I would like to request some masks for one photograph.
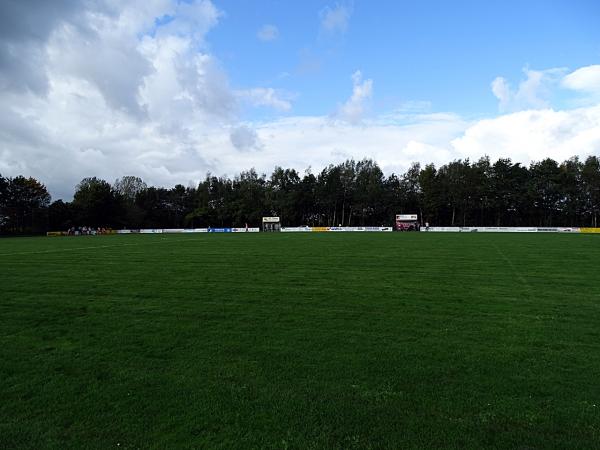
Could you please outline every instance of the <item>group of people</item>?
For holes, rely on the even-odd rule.
[[[94,235],[109,234],[110,230],[106,228],[102,227],[94,228],[86,226],[81,227],[72,227],[67,231],[67,235],[71,236],[90,235]]]

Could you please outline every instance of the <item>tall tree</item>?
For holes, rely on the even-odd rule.
[[[141,178],[134,176],[125,176],[116,180],[113,186],[114,192],[122,198],[124,209],[124,221],[126,226],[134,228],[140,228],[143,224],[144,213],[135,202],[136,198],[139,194],[147,189],[147,185]]]
[[[360,218],[360,225],[381,224],[382,221],[390,221],[384,217],[383,193],[384,193],[383,183],[384,177],[383,173],[377,164],[373,161],[369,159],[365,159],[356,163],[356,209]]]
[[[583,163],[576,157],[559,164],[551,158],[532,163],[529,167],[502,158],[493,163],[486,156],[473,163],[468,160],[456,160],[442,166],[438,170],[431,164],[424,166],[414,162],[403,174],[385,176],[377,163],[369,159],[358,161],[350,160],[326,167],[316,176],[308,169],[302,178],[294,169],[276,167],[269,178],[250,169],[231,178],[209,175],[195,187],[185,187],[180,184],[169,189],[149,187],[138,177],[129,176],[116,180],[114,186],[96,178],[86,178],[78,185],[73,203],[54,202],[49,208],[50,197],[43,185],[32,178],[18,177],[11,179],[0,176],[0,230],[15,232],[41,231],[48,224],[54,227],[64,227],[68,224],[164,228],[258,225],[263,215],[279,215],[285,225],[361,225],[392,224],[396,213],[419,213],[422,222],[438,225],[555,226],[597,225],[600,212],[600,162],[597,156],[590,156]]]
[[[340,165],[339,176],[340,176],[341,198],[342,207],[340,221],[341,225],[350,225],[354,211],[354,198],[356,194],[357,165],[354,160],[348,160]]]
[[[8,200],[8,196],[9,180],[0,174],[0,207],[5,206]]]
[[[7,179],[4,188],[4,200],[5,228],[10,231],[20,233],[38,232],[46,229],[47,213],[46,209],[50,203],[51,197],[44,185],[37,180],[31,177],[19,176]]]
[[[84,178],[76,187],[73,203],[79,225],[95,227],[103,226],[108,227],[118,227],[123,225],[123,202],[122,198],[111,186],[107,181],[93,177],[91,178]]]
[[[441,221],[440,210],[443,204],[442,195],[442,188],[436,168],[433,164],[427,164],[421,171],[419,175],[419,183],[422,195],[421,203],[423,212],[422,215],[422,219],[424,222],[433,224],[435,223],[440,224],[445,223]]]
[[[555,220],[561,198],[560,185],[560,170],[556,161],[548,158],[538,162],[532,163],[530,167],[530,188],[529,192],[532,199],[532,205],[537,217],[537,224],[541,226],[552,226]]]
[[[584,163],[581,170],[583,206],[585,211],[590,219],[590,224],[594,227],[598,227],[598,218],[600,211],[600,159],[596,156],[589,156]]]
[[[230,212],[232,216],[231,222],[237,226],[243,226],[247,223],[256,226],[260,224],[262,216],[265,215],[266,209],[265,203],[266,191],[266,175],[259,176],[254,168],[248,171],[242,172],[233,180],[230,205]]]
[[[577,157],[573,157],[563,162],[559,168],[559,190],[560,192],[558,204],[560,215],[558,219],[558,224],[565,226],[576,226],[584,213],[584,196],[582,186],[582,173],[583,165]]]
[[[284,169],[280,167],[276,167],[270,178],[266,188],[266,210],[272,215],[280,216],[284,225],[293,225],[302,222],[302,215],[299,208],[300,196],[300,188],[301,180],[299,174],[293,169]]]
[[[398,187],[399,191],[400,203],[398,213],[407,213],[411,214],[417,212],[419,213],[419,219],[422,220],[423,212],[423,191],[421,187],[420,177],[421,175],[421,167],[419,163],[412,163],[407,172],[403,175],[400,183]]]
[[[310,169],[307,169],[303,178],[299,186],[298,199],[297,205],[301,215],[300,225],[309,225],[313,226],[318,224],[320,220],[320,214],[317,207],[317,179],[315,175],[311,173]]]
[[[337,225],[338,213],[338,203],[341,197],[341,181],[340,177],[341,171],[339,166],[330,165],[323,169],[317,178],[316,191],[317,208],[321,216],[319,225],[333,226]]]
[[[72,204],[66,203],[59,199],[51,203],[48,208],[48,226],[51,231],[63,231],[67,230],[73,226],[77,225],[74,221]]]
[[[163,188],[150,187],[137,194],[135,202],[137,208],[142,211],[142,219],[143,227],[148,228],[166,228],[173,227],[170,219],[171,213],[169,209],[169,203],[168,199],[169,191]]]
[[[121,195],[124,200],[130,203],[134,202],[138,194],[146,189],[147,189],[147,185],[141,178],[134,176],[125,176],[116,180],[113,186],[115,192]]]
[[[518,163],[513,164],[511,160],[501,158],[492,165],[490,173],[490,200],[494,221],[494,225],[499,226],[519,225],[524,214],[530,215],[531,211],[531,206],[529,198],[529,171]]]
[[[470,216],[471,223],[476,223],[485,226],[489,225],[493,222],[489,215],[491,206],[492,191],[490,182],[492,169],[489,157],[486,156],[481,158],[475,163],[471,167],[469,182],[473,190],[473,197],[472,210]]]
[[[470,185],[470,172],[471,168],[469,160],[457,160],[441,167],[438,174],[447,194],[447,199],[451,212],[450,225],[456,225],[457,213],[462,215],[461,222],[463,226],[466,224],[466,218],[468,210],[472,203],[474,194]]]
[[[9,190],[9,179],[5,178],[0,174],[0,233],[7,227],[9,219],[8,210],[7,210]]]

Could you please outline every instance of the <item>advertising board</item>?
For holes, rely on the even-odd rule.
[[[280,222],[280,218],[278,217],[263,217],[262,220],[263,223],[278,223]]]
[[[396,217],[396,221],[417,221],[418,219],[418,215],[416,214],[397,214]]]

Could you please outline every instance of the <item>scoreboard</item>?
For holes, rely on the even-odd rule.
[[[396,216],[395,227],[397,231],[419,231],[420,226],[418,220],[418,214],[397,214]]]

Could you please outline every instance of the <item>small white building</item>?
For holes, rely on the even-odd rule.
[[[280,219],[279,217],[263,217],[262,220],[262,231],[265,232],[278,232],[281,230],[281,226]]]

